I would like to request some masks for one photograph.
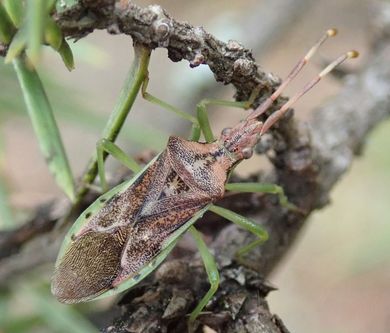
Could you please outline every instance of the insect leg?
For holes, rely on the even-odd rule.
[[[182,111],[170,104],[152,95],[146,90],[150,79],[146,76],[141,88],[141,92],[144,99],[165,109],[192,123],[192,128],[190,138],[193,141],[198,141],[202,131],[207,142],[211,142],[215,140],[208,118],[206,109],[209,104],[248,109],[253,103],[259,93],[260,87],[256,87],[252,92],[248,101],[242,102],[228,101],[216,99],[204,99],[199,102],[196,107],[197,113],[197,118],[187,113]]]
[[[249,219],[230,210],[214,205],[210,205],[209,210],[215,213],[236,224],[258,237],[259,238],[250,243],[239,250],[236,255],[239,261],[245,263],[245,262],[242,258],[243,256],[257,246],[264,242],[268,239],[268,235],[267,231],[253,221]]]
[[[104,192],[108,190],[108,187],[105,175],[104,156],[105,153],[109,153],[124,165],[135,173],[141,170],[141,168],[137,162],[130,156],[123,152],[117,145],[112,142],[108,140],[103,138],[97,142],[97,152],[98,170],[99,176],[101,183],[102,188]]]
[[[281,206],[289,209],[290,210],[300,210],[295,205],[289,202],[287,196],[286,196],[282,187],[275,184],[267,183],[259,183],[253,182],[255,183],[229,183],[225,185],[225,189],[229,191],[240,192],[245,192],[249,193],[251,192],[262,193],[275,194],[278,196],[279,202]]]
[[[191,122],[192,126],[190,138],[191,141],[198,141],[201,133],[201,130],[198,119],[190,114],[182,111],[170,104],[152,95],[146,91],[150,78],[146,77],[142,85],[141,90],[142,95],[144,99],[163,108],[168,111],[173,112],[181,118]]]
[[[252,92],[250,98],[246,101],[242,102],[221,100],[217,99],[204,99],[200,101],[197,105],[196,109],[197,113],[197,118],[201,129],[207,142],[212,142],[216,140],[212,132],[206,109],[207,109],[208,105],[218,105],[223,106],[240,108],[247,109],[252,105],[260,90],[260,87],[256,87]]]
[[[148,92],[146,91],[148,86],[149,80],[147,76],[143,82],[141,89],[142,97],[146,100],[163,108],[169,111],[174,113],[180,117],[191,122],[193,124],[198,125],[198,121],[195,117],[190,114],[187,113],[180,110],[174,106],[152,95]]]
[[[213,256],[208,249],[200,233],[196,230],[194,226],[190,226],[189,230],[195,241],[200,253],[205,266],[206,271],[209,279],[210,284],[210,288],[195,308],[190,315],[189,322],[189,332],[196,318],[215,293],[218,288],[220,279],[218,269],[215,261]]]

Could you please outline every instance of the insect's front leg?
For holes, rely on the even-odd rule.
[[[215,213],[236,224],[258,237],[259,238],[250,243],[239,250],[236,254],[237,260],[242,263],[247,264],[243,258],[243,256],[249,252],[254,248],[258,246],[264,242],[268,239],[268,235],[267,231],[253,221],[249,219],[230,210],[214,205],[210,205],[209,210]]]
[[[198,122],[201,129],[207,142],[210,143],[216,140],[212,132],[212,131],[208,117],[207,110],[208,105],[215,105],[248,109],[253,103],[259,92],[259,86],[253,90],[249,99],[243,102],[229,101],[217,99],[204,99],[200,101],[197,105],[196,109]]]
[[[189,332],[193,332],[194,327],[193,326],[196,318],[214,295],[218,288],[220,279],[218,269],[215,260],[213,256],[208,249],[201,235],[194,226],[190,226],[189,230],[195,241],[201,255],[208,277],[210,284],[210,288],[206,294],[205,294],[191,314],[188,322],[189,328],[188,327]]]
[[[295,205],[288,201],[288,199],[284,192],[283,188],[278,185],[270,183],[260,183],[252,182],[250,183],[229,183],[225,185],[225,189],[229,191],[248,193],[253,193],[251,192],[259,193],[276,194],[278,197],[280,205],[290,210],[299,211],[301,210]]]
[[[97,143],[97,151],[98,171],[102,189],[104,193],[108,190],[108,186],[105,175],[104,154],[109,153],[125,166],[135,173],[141,170],[140,165],[130,156],[123,152],[117,145],[110,141],[106,139],[100,139]]]
[[[150,94],[147,90],[149,79],[150,78],[146,77],[141,88],[142,95],[144,99],[163,108],[168,111],[174,113],[183,119],[190,121],[192,124],[192,128],[190,138],[191,141],[198,141],[202,132],[207,142],[213,142],[215,139],[210,124],[207,113],[207,109],[208,105],[216,105],[248,109],[253,103],[259,92],[259,88],[254,89],[248,101],[242,102],[229,101],[216,99],[203,99],[198,103],[196,108],[197,116],[195,117],[187,113],[180,110],[174,106]]]
[[[154,104],[159,106],[168,111],[174,113],[180,117],[181,118],[191,122],[192,123],[196,125],[198,125],[198,123],[197,119],[193,116],[185,112],[166,102],[154,96],[148,92],[146,91],[148,86],[149,81],[149,77],[147,76],[143,82],[141,89],[142,97],[146,100]]]
[[[181,118],[188,121],[192,123],[190,138],[191,141],[198,141],[200,137],[202,129],[198,118],[181,110],[170,104],[154,96],[147,91],[149,80],[147,76],[144,81],[141,89],[142,97],[146,100],[152,103],[161,107],[166,110],[175,114]],[[207,122],[208,125],[208,119]]]

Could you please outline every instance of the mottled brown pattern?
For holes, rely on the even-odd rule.
[[[208,202],[202,201],[196,203],[194,202],[187,207],[183,207],[172,214],[172,210],[167,210],[161,214],[149,216],[138,223],[136,227],[131,230],[128,243],[125,248],[121,261],[122,269],[119,275],[113,283],[114,286],[120,283],[124,280],[138,272],[138,270],[148,263],[160,253],[162,244],[169,236],[189,219],[201,208]]]
[[[246,137],[241,137],[236,135],[233,140],[229,137],[211,144],[192,142],[176,137],[170,137],[167,148],[127,190],[114,196],[104,204],[103,208],[77,233],[57,268],[53,282],[53,293],[63,302],[77,302],[92,298],[134,276],[160,253],[166,240],[198,211],[205,206],[223,196],[227,175],[233,166],[239,159],[237,153],[241,149],[240,142],[246,145],[248,141]]]
[[[112,197],[109,201],[106,202],[104,206],[80,232],[81,233],[85,232],[85,230],[92,230],[97,228],[101,231],[113,228],[113,227],[127,225],[133,220],[145,200],[145,196],[148,194],[150,185],[153,180],[157,167],[159,164],[159,160],[157,160],[125,191]]]
[[[178,137],[170,137],[167,148],[169,161],[175,171],[182,177],[186,184],[197,192],[202,192],[214,199],[222,197],[224,192],[224,185],[226,181],[228,172],[234,163],[227,154],[229,153],[218,142],[209,144],[205,143],[191,142]]]

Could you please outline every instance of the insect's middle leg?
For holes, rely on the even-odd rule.
[[[268,239],[268,235],[267,231],[253,221],[249,219],[230,210],[214,205],[210,205],[209,210],[215,213],[236,224],[258,237],[259,238],[245,246],[240,249],[236,254],[237,258],[240,262],[245,263],[243,256],[249,252],[254,248],[258,246],[264,242]]]
[[[218,269],[215,260],[213,256],[208,249],[200,233],[196,230],[194,226],[190,226],[189,230],[195,241],[200,253],[205,266],[206,271],[210,284],[210,288],[200,301],[196,307],[190,315],[189,322],[189,331],[191,331],[194,322],[196,318],[207,304],[212,297],[218,289],[220,279]]]
[[[282,187],[278,185],[270,183],[262,183],[253,182],[249,183],[229,183],[225,185],[225,189],[229,191],[249,193],[253,192],[258,193],[262,193],[275,194],[278,196],[279,202],[281,206],[289,209],[290,210],[300,210],[297,206],[289,202],[287,196],[286,196]]]
[[[127,167],[132,171],[136,173],[141,170],[141,166],[130,156],[123,152],[117,145],[110,141],[106,139],[102,139],[97,142],[97,152],[98,170],[101,186],[104,192],[108,190],[108,186],[105,175],[104,154],[107,153],[111,154],[114,157],[120,162]]]

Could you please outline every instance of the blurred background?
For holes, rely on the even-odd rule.
[[[387,152],[390,145],[390,121],[375,129],[368,140],[362,156],[355,161],[351,170],[338,184],[332,194],[330,205],[313,215],[291,251],[268,279],[279,289],[268,296],[272,313],[278,314],[291,332],[317,333],[367,332],[384,333],[390,331],[390,156]],[[295,92],[329,60],[352,48],[360,51],[362,57],[346,65],[349,71],[358,71],[364,67],[370,47],[374,2],[367,0],[320,1],[311,0],[237,1],[183,1],[165,0],[158,3],[176,19],[202,26],[223,41],[235,39],[253,50],[257,62],[266,70],[283,77],[319,36],[329,27],[338,27],[340,34],[326,44],[304,72],[287,91],[286,96]],[[72,45],[77,68],[69,74],[56,53],[46,50],[40,66],[40,72],[56,115],[74,174],[80,176],[84,168],[117,97],[133,56],[130,37],[108,35],[100,30]],[[0,163],[2,180],[0,190],[0,200],[5,213],[12,214],[15,224],[22,223],[38,205],[63,197],[52,178],[39,151],[12,67],[4,65],[1,59],[0,64]],[[43,267],[13,282],[10,290],[0,291],[0,332],[92,332],[97,331],[89,320],[112,304],[113,299],[73,307],[60,305],[51,296],[48,288],[52,267]],[[206,65],[191,70],[187,62],[172,63],[167,58],[166,50],[156,49],[151,57],[149,92],[190,113],[199,100],[207,97],[231,99],[234,92],[231,87],[218,85]],[[138,98],[118,143],[127,151],[161,150],[170,134],[186,135],[190,126],[161,109]],[[296,105],[296,116],[304,119],[310,116],[310,112],[336,94],[342,86],[342,82],[330,76]],[[213,129],[217,132],[240,119],[245,112],[233,109],[223,110],[214,107],[210,112]],[[258,169],[257,161],[240,164],[239,172],[247,173]],[[1,229],[13,227],[3,220],[0,224]],[[153,3],[149,1],[135,1],[142,7]]]

